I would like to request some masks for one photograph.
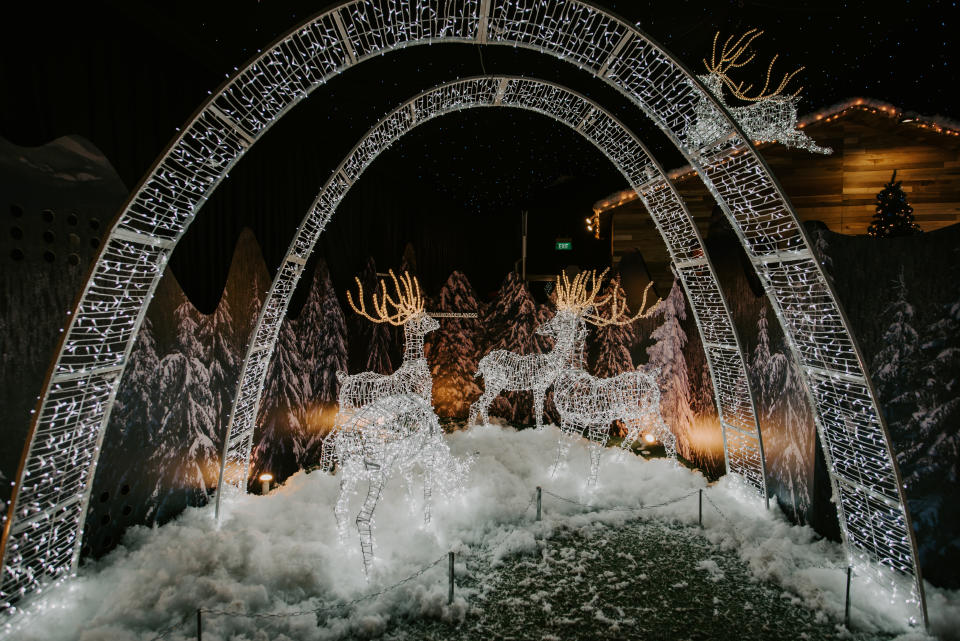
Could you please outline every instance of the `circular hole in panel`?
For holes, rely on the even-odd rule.
[[[43,238],[46,243],[52,243],[55,241],[56,237],[55,233],[51,230],[48,229],[43,232]]]
[[[44,260],[49,263],[54,263],[56,259],[56,255],[52,251],[46,250],[43,255]]]
[[[72,212],[67,215],[67,221],[68,225],[72,226],[76,226],[79,221],[78,215],[74,212]]]
[[[50,223],[54,222],[55,215],[52,209],[44,209],[41,213],[42,218],[45,222]]]
[[[23,251],[18,248],[14,248],[10,253],[11,258],[15,261],[19,261],[23,260],[24,256]]]
[[[80,263],[80,256],[75,253],[70,253],[67,258],[68,264],[72,266],[78,266]]]
[[[106,549],[111,547],[113,542],[113,540],[112,536],[108,535],[107,534],[102,541],[102,549]]]
[[[121,495],[125,495],[129,493],[130,492],[130,488],[129,484],[124,484],[120,489],[120,493]]]
[[[71,233],[67,235],[70,245],[75,246],[80,246],[81,242],[80,236],[75,233]]]
[[[108,491],[104,491],[100,496],[99,498],[100,502],[105,502],[109,500],[110,495]]]
[[[109,514],[104,514],[100,519],[100,524],[103,526],[108,525],[110,522],[111,518]]]
[[[23,235],[23,231],[19,226],[14,226],[10,228],[10,234],[13,239],[18,240],[22,239]]]
[[[125,516],[129,516],[132,512],[132,507],[129,505],[124,505],[122,509],[122,514]]]
[[[18,218],[22,217],[24,212],[23,208],[19,205],[15,204],[10,204],[10,213],[14,218]]]
[[[88,223],[91,230],[98,230],[100,227],[100,223],[99,219],[95,218],[91,218]]]

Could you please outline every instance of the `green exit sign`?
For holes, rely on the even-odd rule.
[[[568,251],[572,250],[572,241],[569,239],[557,239],[555,242],[555,250],[560,251]]]

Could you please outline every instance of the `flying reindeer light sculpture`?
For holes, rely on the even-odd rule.
[[[358,484],[364,481],[368,483],[367,492],[356,519],[362,554],[364,571],[368,578],[374,557],[374,512],[386,484],[393,473],[398,472],[404,477],[410,490],[414,470],[419,468],[423,474],[424,524],[431,521],[433,489],[436,485],[448,496],[458,492],[464,483],[471,463],[470,459],[460,460],[454,458],[443,439],[441,427],[430,402],[418,394],[408,393],[383,396],[364,405],[351,414],[323,443],[322,465],[326,470],[337,464],[340,477],[340,488],[335,510],[341,541],[345,539],[349,502]]]
[[[744,67],[754,59],[756,54],[750,51],[750,45],[764,32],[751,29],[738,38],[731,36],[724,42],[718,55],[717,48],[720,32],[714,38],[710,62],[703,60],[708,74],[697,76],[715,97],[735,119],[749,138],[756,142],[779,142],[788,147],[796,147],[818,154],[831,154],[833,149],[820,146],[797,127],[797,98],[803,87],[791,93],[784,93],[790,80],[804,68],[785,74],[775,89],[770,90],[773,67],[779,55],[774,56],[768,67],[763,87],[751,96],[753,84],[745,85],[745,81],[736,82],[730,78],[729,71]],[[695,108],[696,119],[686,132],[688,146],[701,147],[723,141],[731,132],[724,118],[709,98],[703,97]],[[753,104],[742,106],[729,106],[724,97],[724,87],[736,98]]]
[[[573,437],[586,435],[591,440],[591,465],[587,485],[594,485],[598,478],[600,455],[608,440],[610,424],[615,420],[623,420],[629,431],[620,446],[627,450],[646,430],[660,440],[671,457],[676,457],[675,439],[660,415],[660,395],[655,372],[637,370],[606,378],[593,377],[581,367],[566,366],[558,374],[554,383],[554,402],[560,415],[562,436],[558,444],[557,460],[552,471],[555,475],[564,461]],[[644,311],[652,281],[646,289],[639,310],[634,316],[628,316],[625,304],[619,300],[616,287],[608,295],[598,299],[599,286],[606,274],[605,270],[598,279],[594,272],[579,274],[571,283],[564,277],[557,287],[557,314],[572,314],[581,322],[585,321],[597,326],[624,325],[652,315],[660,301]],[[559,326],[551,325],[546,328],[551,331],[564,330]],[[596,312],[605,306],[608,316]]]
[[[424,311],[424,301],[418,280],[405,271],[399,278],[390,269],[389,274],[394,286],[394,296],[390,295],[384,280],[380,281],[380,296],[375,291],[372,297],[372,305],[376,317],[367,312],[364,300],[364,293],[361,281],[355,277],[358,288],[359,307],[354,302],[351,291],[347,292],[348,303],[356,313],[375,323],[387,323],[404,328],[405,346],[402,365],[393,373],[388,375],[371,372],[348,375],[343,372],[336,372],[340,382],[338,424],[359,408],[383,396],[405,393],[414,393],[425,399],[428,403],[432,402],[432,378],[424,352],[424,334],[439,328],[439,323]]]

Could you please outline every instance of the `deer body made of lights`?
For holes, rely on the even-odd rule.
[[[715,35],[710,62],[703,61],[709,74],[697,76],[713,95],[734,118],[749,138],[755,142],[779,142],[788,147],[797,147],[814,153],[831,154],[833,149],[820,146],[797,127],[797,113],[796,100],[801,88],[791,94],[783,93],[788,83],[803,67],[785,75],[775,90],[768,91],[774,64],[779,56],[775,55],[768,67],[763,87],[756,95],[747,95],[753,86],[734,82],[727,72],[747,65],[756,55],[748,51],[751,43],[764,32],[752,28],[734,42],[734,36],[729,37],[723,44],[718,60],[717,47],[719,32]],[[687,130],[687,143],[689,147],[699,148],[723,141],[731,132],[725,118],[709,98],[703,96],[695,107],[696,119]],[[724,97],[724,86],[734,97],[753,104],[743,106],[729,106]]]
[[[341,540],[345,539],[347,514],[350,498],[359,482],[368,482],[367,492],[356,519],[365,573],[369,576],[374,554],[374,512],[386,483],[395,471],[404,477],[410,490],[414,471],[418,468],[423,472],[423,511],[425,524],[430,522],[434,486],[449,494],[459,491],[465,480],[471,461],[454,458],[443,438],[442,429],[429,401],[414,392],[380,397],[356,410],[323,442],[322,467],[330,470],[336,463],[340,477],[340,488],[335,510]]]
[[[359,307],[354,303],[351,292],[347,292],[348,303],[355,312],[375,323],[387,323],[404,328],[405,346],[402,365],[393,373],[388,375],[371,372],[348,375],[343,372],[337,372],[337,377],[340,382],[338,424],[346,419],[359,408],[383,396],[407,393],[416,393],[428,402],[432,403],[432,378],[424,352],[424,335],[438,328],[440,323],[424,312],[424,301],[417,279],[404,272],[398,280],[391,269],[389,273],[395,288],[395,299],[388,293],[385,282],[381,279],[380,296],[375,292],[372,299],[375,316],[370,315],[366,310],[362,284],[357,277]]]
[[[610,423],[616,420],[624,420],[629,430],[620,447],[628,448],[646,431],[655,436],[664,446],[670,456],[676,457],[675,439],[663,420],[660,411],[660,393],[656,380],[657,372],[636,370],[608,378],[596,378],[580,367],[577,358],[572,357],[556,377],[554,384],[554,403],[561,418],[561,437],[553,473],[557,472],[564,461],[572,439],[576,436],[587,436],[591,442],[591,465],[587,485],[594,485],[598,479],[600,455],[608,440]],[[586,288],[587,274],[578,275],[572,282],[557,283],[557,314],[571,314],[577,317],[579,334],[586,335],[584,321],[600,326],[628,324],[652,314],[656,305],[643,312],[651,284],[646,289],[638,313],[630,318],[626,315],[624,306],[619,302],[616,287],[606,296],[597,301],[597,294],[605,272],[598,279],[591,272],[591,288]],[[610,313],[608,318],[594,312],[602,305],[608,305]],[[557,326],[548,326],[548,330],[556,330]]]
[[[536,427],[543,428],[543,408],[546,391],[553,383],[559,371],[572,360],[577,359],[576,342],[578,331],[578,319],[575,314],[563,313],[559,309],[556,315],[535,331],[540,334],[551,336],[556,340],[552,350],[546,354],[520,355],[507,350],[495,350],[485,355],[479,362],[475,376],[484,376],[484,391],[480,398],[471,405],[468,424],[473,424],[480,418],[485,425],[489,420],[488,411],[490,403],[503,391],[531,391],[533,395]],[[582,340],[579,351],[582,357]]]

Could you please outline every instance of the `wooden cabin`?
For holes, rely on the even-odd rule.
[[[867,99],[853,99],[803,118],[800,125],[817,143],[834,149],[832,155],[820,155],[775,144],[763,144],[759,148],[803,221],[820,221],[833,231],[851,235],[865,234],[875,211],[875,197],[895,170],[914,212],[916,221],[923,230],[929,231],[960,222],[960,125],[905,112],[891,105]],[[625,255],[639,251],[651,276],[661,288],[672,281],[666,250],[647,212],[632,190],[624,190],[595,203],[593,211],[603,217],[612,216],[609,226],[612,260],[615,266]],[[706,237],[716,203],[697,175],[688,166],[669,173],[697,223],[702,235]]]

